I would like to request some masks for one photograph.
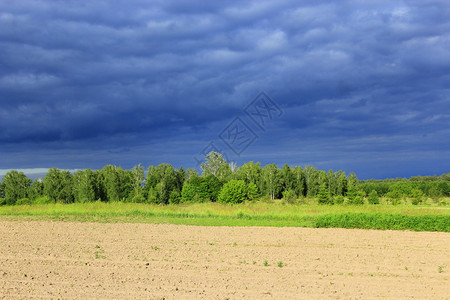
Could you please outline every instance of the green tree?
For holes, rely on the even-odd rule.
[[[413,205],[417,205],[423,202],[424,194],[422,190],[420,189],[413,189],[412,192],[412,198],[413,196],[412,203]]]
[[[48,197],[52,202],[72,203],[74,199],[73,194],[73,185],[72,176],[69,171],[65,170],[62,171],[57,168],[50,168],[44,179],[44,195]]]
[[[224,183],[228,181],[232,178],[233,172],[231,168],[230,164],[226,163],[224,164],[222,164],[219,169],[216,176],[222,183]],[[212,175],[214,174],[209,174]]]
[[[330,198],[333,196],[337,195],[337,191],[338,187],[337,178],[338,174],[332,171],[334,170],[330,169],[327,173],[327,184],[329,192]]]
[[[342,195],[338,195],[336,196],[335,196],[333,200],[334,202],[334,204],[340,205],[344,203],[344,196]]]
[[[147,199],[147,203],[154,204],[159,204],[159,197],[158,195],[156,185],[155,187],[151,187],[148,191]]]
[[[180,192],[176,189],[174,190],[172,190],[169,196],[169,204],[179,204],[181,201],[181,197]]]
[[[213,151],[206,155],[206,159],[207,161],[201,164],[201,168],[203,172],[202,176],[203,175],[212,175],[217,176],[219,175],[219,171],[224,168],[225,165],[228,165],[224,158],[223,158],[222,154]]]
[[[346,202],[351,205],[363,205],[364,203],[364,196],[361,191],[357,191],[355,196],[347,199],[349,200]]]
[[[297,167],[292,168],[292,173],[294,177],[294,188],[295,194],[299,197],[307,196],[306,195],[307,190],[306,187],[306,180],[304,175],[303,170],[300,166],[295,166]]]
[[[222,182],[214,175],[209,175],[202,177],[197,177],[193,178],[189,182],[184,184],[181,193],[181,202],[196,202],[217,201],[219,192],[220,192],[222,186]]]
[[[158,183],[161,181],[161,177],[158,169],[151,165],[151,166],[148,167],[147,176],[145,182],[145,186],[147,190],[151,188],[155,188],[157,183]]]
[[[338,170],[338,174],[336,182],[336,195],[342,195],[342,196],[346,195],[347,191],[347,178],[345,172],[339,171]]]
[[[386,195],[390,201],[393,205],[397,205],[400,204],[401,199],[404,197],[403,193],[399,190],[394,188],[389,192]]]
[[[241,203],[247,199],[247,187],[244,181],[242,180],[231,180],[225,184],[222,188],[219,194],[218,201],[222,203],[234,204]]]
[[[378,195],[379,194],[375,191],[377,190],[373,190],[369,193],[368,198],[369,205],[370,204],[378,204],[380,203]]]
[[[131,172],[131,182],[132,190],[128,197],[129,201],[131,202],[140,203],[145,202],[144,192],[143,187],[145,175],[144,172],[144,168],[141,163],[136,166],[134,166]]]
[[[240,167],[238,168],[234,174],[234,179],[240,180],[244,180],[247,184],[255,184],[258,188],[261,192],[264,188],[264,184],[262,180],[262,170],[261,165],[258,161],[258,163],[253,163],[255,162],[251,161],[244,164]]]
[[[319,190],[320,183],[319,178],[319,172],[317,168],[306,165],[304,169],[305,179],[306,177],[307,196],[311,197],[315,197],[318,194]]]
[[[186,173],[183,167],[180,167],[176,172],[176,189],[179,193],[179,195],[181,191],[184,183],[185,183],[187,174]]]
[[[288,189],[282,192],[283,197],[282,199],[284,203],[292,204],[296,204],[297,202],[297,196],[294,190],[292,189]]]
[[[281,180],[280,171],[277,167],[276,164],[270,164],[265,166],[262,170],[262,178],[264,185],[264,189],[265,193],[269,195],[272,200],[278,197],[281,192]]]
[[[294,190],[295,188],[296,182],[295,177],[290,167],[286,164],[285,164],[280,172],[280,173],[282,188],[283,191],[290,190]]]
[[[360,196],[358,193],[358,189],[357,184],[358,186],[358,180],[355,174],[351,172],[347,180],[347,195],[348,203],[351,204],[359,204],[361,201]]]
[[[132,170],[124,170],[123,168],[119,167],[116,170],[117,173],[119,178],[119,189],[121,197],[120,199],[121,201],[125,201],[130,198],[130,194],[134,193],[133,192],[133,177]]]
[[[175,170],[171,164],[164,163],[155,167],[151,166],[149,167],[146,182],[146,187],[147,195],[152,188],[156,193],[158,197],[158,203],[165,204],[169,204],[170,195],[172,191],[177,190],[180,194],[180,189],[183,184],[182,180],[184,180],[182,173],[185,171]]]
[[[32,180],[27,177],[23,172],[19,172],[15,170],[11,170],[5,174],[3,178],[4,190],[4,200],[5,204],[9,205],[13,205],[19,200],[23,198],[27,198],[29,190]]]
[[[181,202],[186,203],[194,202],[195,199],[199,199],[196,186],[195,185],[190,183],[187,183],[183,185],[181,196]]]
[[[87,202],[92,202],[96,200],[95,196],[95,177],[93,172],[90,168],[85,170],[79,170],[74,173],[73,178],[73,190],[75,201],[80,203]]]
[[[33,201],[34,201],[40,197],[42,197],[44,194],[44,187],[43,180],[40,178],[36,178],[31,185],[30,189],[29,190],[28,196],[32,202]]]
[[[185,180],[184,179],[183,184],[187,182],[190,182],[192,179],[200,177],[199,176],[199,174],[197,170],[190,168],[189,167],[186,171]]]
[[[104,179],[104,175],[101,170],[94,170],[93,173],[94,180],[93,181],[93,185],[95,197],[93,197],[97,200],[104,201],[104,202],[108,201],[106,193],[105,185],[104,184],[105,180]]]
[[[247,198],[250,200],[256,200],[260,198],[260,193],[258,188],[256,184],[252,183],[248,183],[250,184],[247,184]]]
[[[333,203],[330,196],[328,187],[326,183],[324,182],[320,185],[319,189],[318,198],[318,203],[321,204],[333,204]]]
[[[221,182],[216,176],[212,175],[208,175],[200,179],[200,183],[197,187],[197,191],[199,196],[200,197],[202,202],[209,201],[213,201],[213,202],[217,201],[218,195],[222,187],[222,183]]]
[[[154,189],[156,193],[157,199],[157,203],[160,204],[167,204],[170,196],[170,191],[167,187],[166,183],[163,181],[162,181],[158,183]]]
[[[122,192],[123,188],[121,182],[123,180],[123,176],[121,176],[121,168],[113,165],[107,165],[101,170],[103,182],[102,182],[106,198],[107,201],[116,202],[122,200],[123,198]]]
[[[178,183],[178,178],[175,169],[169,164],[162,164],[157,167],[160,167],[161,171],[161,178],[160,185],[161,183],[161,188],[159,192],[160,202],[163,204],[167,204],[169,203],[170,193],[174,190],[178,189],[179,184]]]
[[[5,195],[5,184],[2,182],[0,182],[0,205],[4,205],[5,203],[5,199],[4,201]]]
[[[442,195],[442,196],[446,197],[450,197],[450,183],[447,181],[439,181],[437,185],[437,186],[440,191]]]

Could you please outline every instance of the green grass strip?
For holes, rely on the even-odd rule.
[[[315,217],[315,226],[318,228],[335,228],[333,227],[346,228],[376,229],[385,230],[402,230],[425,231],[435,231],[450,232],[450,217],[445,215],[408,215],[396,214],[374,213],[345,213],[341,214],[328,214]]]
[[[446,207],[408,206],[385,206],[381,205],[347,206],[285,205],[276,202],[272,203],[265,203],[259,202],[242,204],[233,206],[215,203],[201,203],[165,206],[125,203],[107,203],[96,202],[90,203],[33,205],[11,206],[0,206],[0,220],[56,220],[80,222],[129,222],[152,223],[164,223],[209,226],[261,226],[284,227],[334,227],[347,228],[407,230],[422,231],[439,231],[450,232],[450,209]]]

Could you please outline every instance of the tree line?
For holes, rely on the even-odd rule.
[[[10,171],[4,176],[0,185],[0,205],[58,203],[80,203],[98,201],[109,202],[116,201],[159,204],[172,204],[209,201],[227,203],[239,203],[247,200],[270,199],[282,199],[289,203],[297,203],[298,199],[317,198],[318,204],[361,204],[365,203],[378,204],[380,197],[387,197],[394,205],[406,198],[412,198],[413,204],[419,204],[427,198],[438,199],[442,197],[450,197],[450,174],[444,174],[432,180],[426,176],[424,180],[417,180],[417,177],[406,180],[370,180],[360,181],[353,172],[347,175],[344,171],[324,171],[308,165],[304,167],[284,165],[280,170],[275,163],[262,167],[260,163],[248,162],[239,167],[226,162],[220,153],[212,152],[206,156],[206,161],[201,164],[202,174],[194,169],[175,169],[172,165],[165,163],[145,168],[140,164],[128,170],[110,164],[99,170],[86,169],[77,171],[72,174],[66,170],[51,168],[44,178],[38,178],[33,181],[23,173],[15,170]]]

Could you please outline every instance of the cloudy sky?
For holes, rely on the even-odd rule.
[[[125,169],[142,162],[145,166],[168,162],[177,167],[195,167],[208,150],[218,149],[238,165],[251,160],[266,163],[315,166],[321,169],[353,171],[362,179],[441,174],[450,172],[450,1],[110,1],[0,1],[0,174],[9,169],[36,169],[36,173],[51,167],[65,169],[100,168],[107,164],[122,165]]]

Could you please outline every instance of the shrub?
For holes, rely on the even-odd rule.
[[[417,205],[421,203],[422,203],[424,195],[423,191],[419,189],[413,189],[411,192],[412,198],[412,203],[413,205]]]
[[[140,193],[136,194],[132,197],[131,202],[136,203],[144,203],[145,201],[145,200],[144,196]]]
[[[274,203],[274,201],[270,196],[269,194],[265,194],[261,196],[260,199],[262,202],[267,203]]]
[[[334,199],[334,204],[335,204],[339,205],[344,203],[344,197],[341,195],[337,195],[339,196],[335,196]]]
[[[221,189],[222,185],[220,181],[216,176],[212,175],[209,175],[205,177],[200,177],[200,184],[196,187],[200,198],[201,198],[202,202],[211,201],[215,202]]]
[[[429,189],[429,194],[432,199],[435,203],[439,203],[439,201],[442,196],[442,192],[435,186],[434,186]]]
[[[22,198],[18,200],[17,200],[15,204],[18,205],[31,205],[32,203],[32,201],[28,198]]]
[[[196,177],[187,183],[183,185],[181,193],[181,202],[187,203],[188,202],[198,202],[217,201],[218,196],[222,186],[222,184],[216,176],[212,175],[209,175],[205,177]]]
[[[223,186],[219,194],[218,201],[222,203],[234,204],[241,203],[247,199],[247,187],[244,181],[242,180],[231,180]]]
[[[378,204],[380,203],[378,195],[379,194],[375,191],[377,190],[373,190],[369,193],[368,200],[369,204]]]
[[[297,196],[294,190],[290,189],[283,191],[282,196],[283,194],[283,202],[285,203],[292,204],[296,204],[297,202]]]
[[[391,203],[391,204],[396,205],[400,204],[401,199],[403,198],[403,194],[399,190],[395,189],[386,194],[386,195]]]
[[[50,199],[49,197],[45,196],[40,196],[42,197],[37,197],[33,202],[33,204],[39,204],[37,205],[46,204],[55,203],[55,201]]]
[[[186,203],[193,202],[197,202],[193,200],[195,200],[195,196],[197,195],[197,199],[198,199],[198,195],[196,191],[196,188],[193,184],[189,183],[185,183],[187,184],[183,185],[181,196],[181,202]]]
[[[352,203],[354,205],[363,205],[364,203],[364,197],[360,195],[359,195],[355,197]]]
[[[363,205],[364,203],[364,196],[363,192],[359,191],[358,190],[352,198],[348,198],[347,203],[347,204],[352,205]]]

